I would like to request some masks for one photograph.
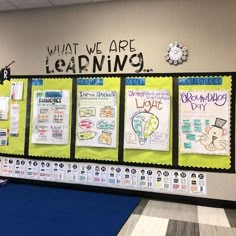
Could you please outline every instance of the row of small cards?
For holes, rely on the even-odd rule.
[[[36,180],[68,183],[94,185],[99,186],[112,187],[136,190],[140,190],[154,192],[164,191],[207,195],[206,174],[202,173],[174,170],[169,170],[156,168],[110,165],[91,163],[60,162],[50,161],[40,161],[25,159],[20,159],[0,157],[0,176],[7,177],[11,177]]]

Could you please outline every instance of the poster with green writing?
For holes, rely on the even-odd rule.
[[[230,147],[231,119],[231,86],[232,80],[231,76],[219,76],[217,77],[183,77],[179,78],[179,158],[179,166],[206,168],[230,169],[231,165]]]

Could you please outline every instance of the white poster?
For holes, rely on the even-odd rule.
[[[34,96],[33,122],[32,143],[39,144],[51,144],[64,145],[68,144],[68,138],[69,116],[69,91],[61,90],[63,91],[55,90],[49,91],[35,91]]]
[[[13,100],[22,100],[23,96],[23,82],[11,82],[11,90],[10,92],[12,101]]]
[[[103,90],[99,91],[78,91],[78,96],[77,119],[77,134],[76,145],[79,146],[103,147],[112,148],[116,148],[117,144],[117,91],[106,91]]]
[[[11,105],[10,123],[10,135],[13,136],[18,136],[19,134],[19,115],[20,109],[19,104],[15,103],[14,103],[12,104]]]
[[[9,108],[9,97],[0,97],[0,120],[8,120]]]
[[[179,94],[179,129],[181,152],[184,153],[195,153],[219,155],[230,155],[230,95],[228,91],[217,90],[215,91],[181,91]]]
[[[169,151],[169,138],[170,116],[170,96],[168,91],[164,90],[128,90],[126,93],[125,125],[125,131],[124,144],[125,148],[136,149],[143,149],[154,150]]]

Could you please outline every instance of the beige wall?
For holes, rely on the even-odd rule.
[[[101,48],[104,54],[108,53],[108,48],[111,40],[130,39],[135,39],[134,45],[138,52],[143,52],[146,69],[152,69],[156,72],[225,72],[236,71],[236,49],[235,45],[236,31],[236,16],[235,12],[236,6],[236,0],[227,0],[223,1],[215,0],[202,1],[198,0],[161,0],[155,1],[147,0],[143,1],[128,0],[117,2],[84,5],[52,9],[47,9],[0,13],[0,68],[14,60],[16,61],[12,68],[12,73],[16,75],[30,75],[45,74],[45,60],[48,55],[46,46],[52,46],[59,43],[79,43],[79,53],[84,54],[86,43],[102,42]],[[236,174],[208,173],[208,197],[217,199],[236,200]],[[172,66],[165,62],[163,54],[169,42],[178,41],[186,45],[189,51],[189,57],[187,62],[180,66]],[[127,67],[123,73],[134,73],[133,68]]]

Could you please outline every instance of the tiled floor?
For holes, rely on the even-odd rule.
[[[143,199],[134,211],[125,224],[117,236],[236,236],[236,209],[228,209],[208,207],[175,203],[166,202],[144,199]]]

